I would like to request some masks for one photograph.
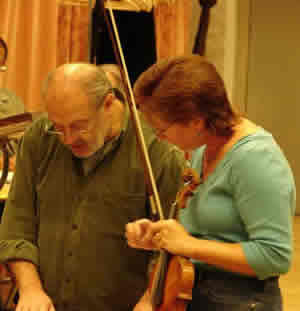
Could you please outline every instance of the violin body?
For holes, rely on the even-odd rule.
[[[162,300],[161,304],[153,308],[156,311],[185,311],[187,306],[187,302],[192,299],[192,291],[194,284],[194,265],[187,258],[179,256],[172,256],[168,254],[169,258],[167,266],[167,270],[164,284]],[[152,279],[150,282],[150,290],[152,286]],[[155,267],[153,272],[154,274],[156,269]]]
[[[192,300],[192,293],[195,275],[194,266],[190,260],[185,257],[170,254],[165,251],[161,251],[160,256],[160,260],[157,264],[150,279],[150,288],[152,306],[154,311],[185,311],[188,300]],[[201,179],[197,173],[191,168],[186,168],[183,173],[182,177],[185,185],[177,194],[176,199],[171,208],[169,218],[172,219],[177,218],[179,210],[185,208],[187,199],[193,195],[194,191],[201,182]]]

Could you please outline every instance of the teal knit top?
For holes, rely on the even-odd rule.
[[[188,207],[180,212],[180,221],[193,236],[203,239],[221,241],[231,243],[240,243],[250,266],[254,269],[259,279],[263,279],[276,275],[286,273],[290,267],[293,247],[292,224],[296,205],[295,201],[296,197],[295,183],[291,169],[283,153],[271,134],[261,128],[257,132],[239,140],[218,164],[215,170],[197,189],[195,194],[188,203]],[[194,152],[192,160],[192,167],[201,174],[204,146]],[[195,263],[204,269],[212,269],[216,268],[203,262]]]

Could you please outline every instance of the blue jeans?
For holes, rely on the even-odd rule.
[[[282,298],[279,286],[278,277],[270,278],[266,280],[259,280],[255,278],[246,277],[224,272],[206,272],[201,276],[196,278],[198,279],[193,290],[193,298],[188,308],[188,311],[251,311],[282,311]]]

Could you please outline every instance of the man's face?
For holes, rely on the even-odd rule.
[[[110,124],[109,118],[105,118],[105,112],[102,104],[98,109],[88,103],[88,96],[77,86],[72,86],[61,88],[53,86],[49,88],[46,98],[46,108],[49,120],[53,123],[53,128],[51,132],[56,133],[63,144],[68,147],[75,156],[81,158],[86,158],[92,155],[104,145],[105,140]]]

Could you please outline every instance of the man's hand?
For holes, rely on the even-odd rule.
[[[44,290],[37,270],[36,266],[30,262],[24,261],[18,260],[20,261],[12,261],[8,263],[10,269],[15,276],[19,293],[19,300],[15,311],[56,311],[51,300]]]
[[[40,288],[36,288],[29,286],[27,287],[29,288],[24,288],[21,292],[20,290],[20,295],[18,303],[16,309],[16,311],[55,311],[55,309],[51,300],[48,295],[44,292],[44,290]]]

